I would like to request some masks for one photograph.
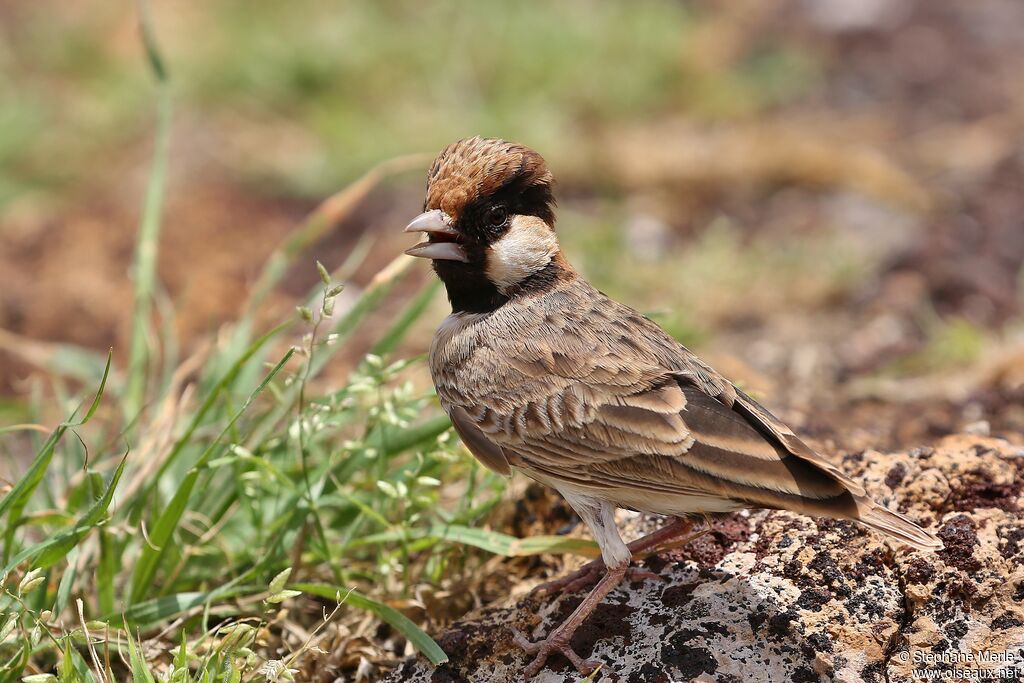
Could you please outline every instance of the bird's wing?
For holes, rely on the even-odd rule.
[[[775,418],[649,320],[592,290],[543,307],[545,323],[527,326],[520,315],[514,335],[490,335],[473,354],[475,386],[436,374],[438,390],[467,446],[489,467],[505,473],[509,463],[551,478],[594,489],[626,489],[718,498],[748,505],[806,510],[806,499],[851,508],[851,482],[818,458]]]
[[[546,398],[545,411],[565,403],[564,394],[572,393],[584,408],[575,410],[576,419],[563,415],[561,429],[542,429],[542,422],[517,434],[517,455],[533,470],[600,495],[603,489],[613,501],[623,490],[632,493],[631,500],[664,500],[665,493],[704,501],[708,509],[726,509],[730,506],[711,507],[719,500],[739,506],[786,509],[810,515],[858,520],[909,545],[930,551],[942,547],[941,541],[906,518],[868,499],[863,488],[810,448],[769,411],[722,378],[682,347],[677,346],[675,367],[651,378],[652,367],[638,371],[636,357],[630,360],[616,352],[597,354],[601,359],[586,379]],[[594,377],[623,378],[627,375],[641,378],[632,383],[594,381]]]
[[[844,480],[813,461],[785,447],[770,431],[738,410],[739,400],[730,407],[683,376],[668,372],[653,383],[628,388],[587,385],[585,402],[592,407],[581,420],[566,420],[562,428],[545,433],[530,431],[520,434],[520,446],[515,450],[529,468],[587,489],[627,490],[719,499],[749,506],[790,509],[797,511],[847,517],[856,513],[855,492],[849,489]]]
[[[751,397],[737,389],[737,394],[733,409],[742,415],[759,429],[767,433],[767,437],[784,448],[788,452],[827,472],[830,476],[842,483],[845,488],[856,496],[866,495],[863,487],[843,473],[831,463],[804,443],[791,429]]]
[[[673,495],[724,501],[740,506],[787,509],[811,515],[858,519],[918,547],[934,547],[938,541],[905,519],[871,502],[860,487],[800,440],[786,425],[675,341],[651,320],[592,291],[548,308],[542,325],[517,324],[514,335],[496,335],[474,352],[476,388],[438,382],[438,389],[461,433],[471,433],[466,445],[490,466],[497,460],[501,472],[509,463],[554,482],[561,482],[613,500],[615,492],[657,496]]]
[[[453,426],[464,444],[477,459],[489,469],[504,476],[511,476],[511,470],[505,449],[482,433],[462,407],[456,405],[449,413]]]

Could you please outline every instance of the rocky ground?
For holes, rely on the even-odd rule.
[[[810,519],[784,512],[738,513],[715,521],[713,532],[686,548],[645,561],[663,580],[623,585],[613,592],[577,633],[572,643],[578,653],[607,663],[593,680],[662,683],[681,681],[914,681],[917,669],[1007,668],[1005,661],[984,665],[949,661],[953,653],[1015,653],[1020,667],[1024,653],[1024,515],[1020,509],[1024,450],[998,439],[956,434],[927,447],[889,454],[869,451],[845,455],[842,468],[864,482],[877,499],[900,510],[940,535],[947,547],[936,555],[901,549],[851,523]],[[469,614],[438,639],[452,661],[435,669],[421,659],[408,659],[388,681],[467,681],[491,683],[520,680],[527,659],[512,642],[512,628],[540,637],[566,617],[584,596],[580,592],[552,600],[534,594]],[[555,683],[581,679],[560,655],[534,680]],[[633,534],[652,521],[635,517],[627,522]]]
[[[665,581],[622,586],[577,635],[577,651],[606,661],[600,680],[912,680],[908,653],[962,652],[988,643],[997,652],[1022,635],[1024,534],[1018,486],[1024,440],[1024,191],[1024,101],[1019,84],[1024,55],[1024,4],[1017,0],[931,0],[702,2],[700,31],[684,36],[717,82],[755,68],[771,81],[782,57],[806,62],[807,75],[779,86],[778,104],[722,117],[668,110],[602,124],[584,120],[572,135],[574,155],[550,156],[560,178],[560,233],[596,284],[646,312],[685,312],[680,337],[829,454],[868,450],[845,458],[843,468],[944,536],[948,549],[934,558],[896,551],[855,526],[763,512],[717,520],[714,534],[679,552],[648,561]],[[39,342],[67,342],[124,355],[130,330],[130,266],[148,159],[151,121],[113,147],[56,201],[18,200],[0,214],[0,271],[6,275],[0,321],[0,423],[39,420],[20,405],[34,391]],[[270,130],[244,118],[214,117],[179,102],[159,266],[184,354],[237,316],[264,261],[323,196],[284,192],[279,181],[243,173],[255,159],[276,167],[284,163],[267,138],[303,132],[301,124]],[[516,681],[526,660],[510,642],[510,626],[540,635],[569,613],[582,596],[522,597],[560,557],[485,560],[438,586],[418,585],[413,600],[378,592],[436,636],[452,619],[463,618],[438,638],[453,662],[435,671],[419,660],[406,660],[389,680]],[[287,314],[315,281],[314,258],[333,266],[372,243],[349,283],[353,293],[410,242],[399,230],[422,202],[422,169],[376,187],[299,258],[259,313],[268,326]],[[315,665],[324,680],[376,680],[399,659],[407,644],[383,625],[363,625],[365,649],[349,646],[337,670]],[[533,501],[515,494],[488,524],[516,536],[562,532],[577,520],[545,493]],[[347,343],[330,372],[344,378],[376,335]],[[630,236],[602,251],[593,231],[605,220]],[[555,658],[538,680],[578,680],[564,659]],[[382,307],[368,318],[367,330],[389,327],[401,302]],[[34,40],[0,5],[15,49]],[[425,327],[401,356],[422,354],[433,330]],[[119,8],[125,39],[135,45],[135,20]],[[312,158],[322,143],[310,136],[293,155]],[[991,432],[1013,442],[1001,442],[956,432]],[[409,282],[407,296],[427,277],[426,268]],[[22,56],[28,74],[42,66]],[[461,618],[474,602],[486,607]]]

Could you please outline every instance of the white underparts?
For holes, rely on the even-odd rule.
[[[503,293],[546,267],[558,252],[558,243],[553,230],[542,219],[532,216],[514,216],[507,232],[490,246],[487,257],[486,272],[488,279]]]
[[[606,566],[610,568],[623,566],[631,561],[631,553],[619,534],[614,517],[615,506],[607,501],[580,494],[574,491],[563,488],[558,490],[569,504],[587,525],[599,546]]]

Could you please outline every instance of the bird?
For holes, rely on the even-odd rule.
[[[476,136],[447,145],[430,165],[423,211],[404,229],[427,237],[405,253],[430,260],[445,288],[452,310],[436,330],[429,352],[429,368],[438,399],[464,445],[486,468],[509,477],[514,470],[557,491],[585,523],[600,548],[600,556],[577,573],[544,586],[550,590],[571,590],[598,581],[576,610],[543,639],[532,642],[516,631],[513,639],[532,659],[524,670],[527,680],[542,670],[550,654],[561,653],[585,676],[600,664],[580,657],[569,645],[574,631],[629,572],[632,558],[690,535],[698,517],[744,509],[781,509],[816,517],[855,520],[904,544],[929,552],[942,548],[941,540],[902,515],[874,502],[860,485],[809,446],[772,413],[642,314],[600,292],[572,267],[560,247],[555,230],[554,178],[541,154],[519,143]],[[664,516],[673,521],[627,546],[616,527],[615,511],[620,508]]]

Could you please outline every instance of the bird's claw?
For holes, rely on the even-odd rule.
[[[524,670],[524,680],[528,680],[541,671],[550,655],[555,652],[563,654],[573,665],[581,675],[587,676],[592,674],[602,663],[592,660],[586,660],[581,657],[572,649],[567,637],[560,633],[558,628],[549,637],[531,643],[519,630],[513,629],[513,641],[528,655],[534,655],[534,659]]]

